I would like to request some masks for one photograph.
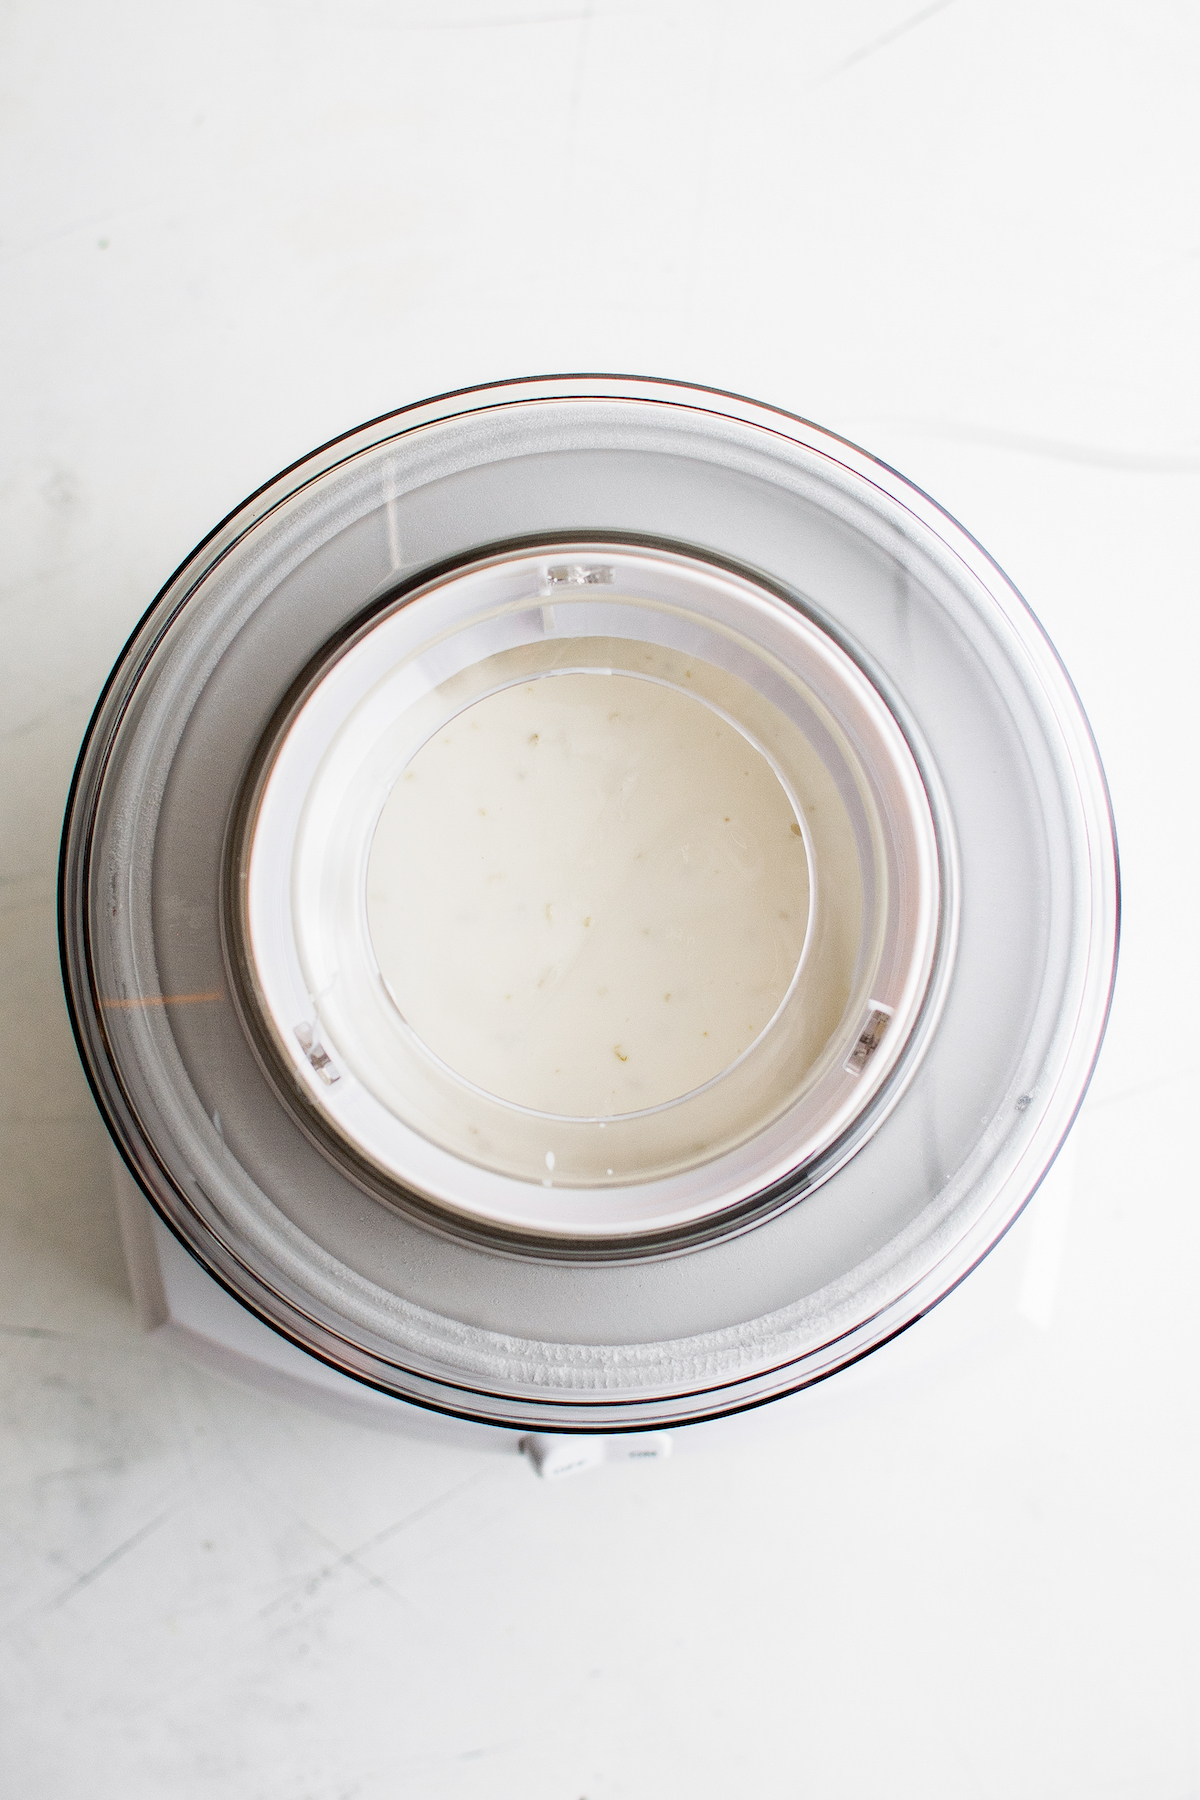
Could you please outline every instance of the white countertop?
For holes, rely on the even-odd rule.
[[[0,1588],[1,1788],[53,1800],[579,1800],[802,1794],[816,1800],[1185,1800],[1200,1781],[1196,1694],[1195,1007],[1198,399],[1197,12],[1181,5],[775,0],[686,5],[624,0],[219,0],[204,8],[16,2],[3,33],[4,301],[2,882],[3,1211],[0,1215]],[[918,1324],[872,1380],[814,1391],[780,1432],[545,1485],[519,1459],[406,1440],[236,1387],[173,1356],[138,1328],[122,1262],[103,1131],[79,1070],[61,997],[54,932],[56,843],[73,759],[101,682],[135,620],[188,549],[253,487],[327,437],[427,393],[504,376],[574,369],[656,373],[733,389],[792,409],[862,442],[930,491],[978,536],[1025,593],[1062,653],[1090,714],[1112,785],[1126,881],[1123,959],[1108,1042],[1073,1139],[1073,1182],[1024,1316],[959,1358],[920,1355]]]

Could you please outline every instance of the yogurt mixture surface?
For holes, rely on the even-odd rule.
[[[787,993],[803,950],[810,905],[808,860],[795,807],[768,761],[730,722],[684,690],[624,673],[560,672],[504,689],[469,706],[416,752],[391,791],[376,828],[369,859],[367,909],[372,945],[387,991],[412,1030],[450,1069],[490,1094],[535,1111],[576,1118],[611,1117],[662,1105],[717,1077],[761,1035]]]

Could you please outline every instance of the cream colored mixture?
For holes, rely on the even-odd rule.
[[[630,1113],[678,1098],[718,1075],[760,1036],[788,991],[802,950],[810,903],[806,853],[794,807],[765,757],[711,707],[672,686],[619,673],[569,671],[509,687],[470,706],[419,749],[392,790],[375,831],[368,873],[368,917],[373,948],[388,992],[411,1028],[444,1063],[488,1093],[538,1111],[579,1118]]]

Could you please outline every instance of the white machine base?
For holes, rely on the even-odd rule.
[[[212,1279],[159,1219],[114,1151],[112,1160],[116,1205],[133,1296],[142,1326],[176,1353],[218,1375],[338,1417],[398,1432],[409,1438],[508,1455],[523,1454],[542,1479],[560,1479],[607,1463],[661,1462],[674,1450],[739,1444],[770,1431],[801,1426],[805,1391],[749,1412],[674,1433],[584,1434],[528,1434],[441,1415],[360,1384],[305,1353],[261,1322]],[[894,1390],[896,1382],[936,1379],[938,1371],[987,1350],[998,1352],[1024,1331],[1050,1329],[1066,1243],[1074,1181],[1073,1145],[1068,1141],[1025,1213],[976,1271],[914,1328],[836,1377],[836,1388],[848,1398],[869,1389]]]

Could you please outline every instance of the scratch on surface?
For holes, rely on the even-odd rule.
[[[34,735],[48,726],[58,724],[64,716],[74,713],[78,704],[73,695],[10,726],[6,726],[0,734],[0,740],[6,743],[15,742]]]
[[[1140,452],[1085,445],[990,427],[933,420],[898,420],[888,421],[897,429],[914,434],[1039,456],[1059,461],[1134,473],[1192,473],[1200,471],[1200,455],[1181,453]]]
[[[359,1558],[399,1535],[480,1481],[487,1471],[481,1471],[426,1503],[293,1585],[290,1591],[270,1602],[260,1610],[259,1618],[265,1618],[297,1598],[297,1588],[311,1595],[346,1567],[353,1567],[370,1586],[378,1588],[396,1597],[387,1582],[360,1563]]]
[[[46,1603],[40,1610],[47,1613],[59,1610],[84,1589],[92,1584],[164,1524],[170,1516],[169,1509],[143,1526],[86,1572],[78,1577],[56,1597]]]
[[[508,1739],[484,1746],[464,1751],[458,1753],[458,1760],[463,1762],[479,1760],[484,1757],[512,1750],[520,1746],[520,1739]]]
[[[500,29],[575,23],[590,17],[591,7],[587,6],[566,11],[539,13],[525,13],[488,17],[484,16],[450,20],[414,20],[378,21],[402,32],[440,31],[455,31],[481,29]]]
[[[580,26],[571,80],[571,89],[568,107],[563,162],[565,185],[564,197],[569,206],[573,193],[578,137],[593,14],[593,0],[589,0],[577,17]]]
[[[160,202],[162,196],[156,195],[133,202],[117,210],[84,215],[27,239],[0,246],[0,262],[8,262],[82,232],[103,228],[112,229],[115,221],[122,221]]]
[[[71,1334],[53,1329],[30,1326],[10,1325],[0,1323],[0,1335],[12,1337],[36,1339],[46,1339],[62,1341],[71,1341]]]
[[[60,1468],[47,1470],[12,1481],[0,1483],[0,1492],[15,1492],[25,1489],[35,1493],[52,1484],[62,1482],[78,1483],[89,1477],[119,1474],[123,1466],[121,1459],[115,1456],[85,1463],[72,1463]],[[69,1564],[63,1563],[64,1568],[69,1571]]]
[[[1194,1066],[1174,1073],[1160,1075],[1149,1081],[1110,1091],[1099,1091],[1093,1096],[1090,1092],[1081,1109],[1081,1117],[1085,1115],[1093,1122],[1102,1126],[1105,1120],[1095,1118],[1100,1109],[1138,1099],[1169,1086],[1178,1087],[1186,1084],[1190,1091],[1197,1079],[1197,1071]]]
[[[820,87],[837,78],[847,70],[859,64],[917,28],[934,15],[948,8],[956,0],[935,0],[935,2],[854,51],[827,70],[813,87]]]

